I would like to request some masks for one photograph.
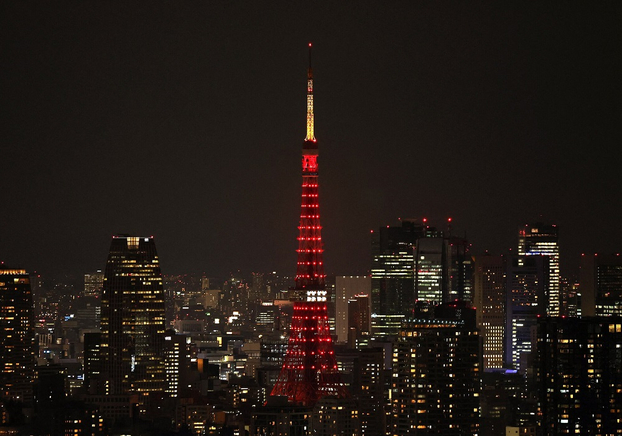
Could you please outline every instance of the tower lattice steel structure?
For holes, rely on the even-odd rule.
[[[311,44],[309,44],[309,64],[307,84],[307,134],[303,144],[302,157],[302,199],[300,220],[297,271],[295,282],[295,289],[301,301],[295,301],[287,353],[278,379],[270,395],[287,396],[290,402],[306,406],[312,406],[321,398],[327,396],[343,398],[349,396],[345,387],[341,384],[334,352],[328,319],[320,219],[318,189],[318,145],[314,133],[313,88],[313,75],[311,65]]]

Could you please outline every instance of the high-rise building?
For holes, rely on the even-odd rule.
[[[622,258],[619,254],[611,255],[593,254],[595,255],[583,255],[581,259],[580,285],[581,299],[581,312],[582,316],[599,316],[622,315]]]
[[[447,238],[448,245],[447,250],[447,263],[446,270],[448,293],[448,297],[446,301],[465,301],[472,302],[473,298],[473,263],[471,253],[471,245],[467,239],[449,235]]]
[[[295,280],[295,291],[298,301],[294,302],[294,306],[287,352],[279,377],[270,396],[286,396],[290,402],[312,408],[323,397],[344,398],[350,396],[341,383],[335,358],[328,320],[327,299],[323,259],[323,246],[319,211],[318,180],[318,145],[314,133],[313,88],[313,75],[311,67],[311,44],[309,44],[309,67],[307,79],[307,132],[302,151],[302,199],[298,241],[298,251],[297,272]]]
[[[424,233],[424,226],[413,221],[403,220],[400,226],[392,226],[382,227],[376,232],[372,232],[372,254],[373,260],[371,272],[372,280],[372,313],[379,315],[403,314],[409,312],[412,308],[416,299],[414,288],[414,250],[417,239]]]
[[[446,280],[447,276],[444,273],[444,266],[446,265],[447,249],[447,240],[441,236],[434,237],[420,238],[416,243],[415,266],[415,290],[417,299],[433,302],[438,304],[447,300],[448,290]]]
[[[449,226],[446,233],[430,226],[425,218],[421,222],[410,220],[401,220],[401,226],[382,227],[376,232],[372,232],[372,312],[374,316],[374,333],[389,332],[386,326],[379,324],[388,315],[411,315],[418,301],[427,301],[433,304],[456,300],[472,301],[472,262],[470,254],[470,245],[466,239],[452,236]]]
[[[164,338],[165,368],[165,377],[166,381],[165,392],[171,397],[178,397],[184,387],[187,376],[189,372],[190,362],[190,337],[183,335],[177,335],[172,331],[168,331]]]
[[[371,324],[370,299],[368,294],[358,294],[348,301],[348,334],[349,332],[348,343],[353,346],[355,340],[359,339],[363,336],[367,336],[371,335]]]
[[[508,366],[523,372],[526,368],[533,350],[536,325],[539,316],[546,316],[547,299],[549,280],[549,256],[519,256],[508,257],[507,272],[506,299],[506,327],[505,336],[506,340],[505,355],[505,361]]]
[[[336,315],[335,319],[337,339],[340,342],[346,342],[348,339],[348,331],[350,326],[348,321],[349,313],[349,302],[355,295],[364,294],[369,294],[371,290],[371,278],[364,276],[336,276],[336,295],[335,308]]]
[[[539,223],[532,225],[527,224],[519,227],[518,246],[518,255],[525,256],[539,255],[546,256],[549,260],[549,273],[546,298],[547,297],[548,302],[545,308],[547,316],[560,316],[560,270],[558,229],[556,225],[549,225]]]
[[[347,385],[353,397],[357,398],[362,435],[384,435],[386,428],[386,420],[384,403],[385,399],[385,370],[384,366],[385,350],[381,347],[354,349],[350,348],[341,350],[337,349],[336,354],[342,375],[342,379]]]
[[[394,345],[391,385],[391,414],[388,434],[396,436],[409,435],[479,435],[480,351],[480,340],[475,323],[475,310],[457,303],[453,307],[441,307],[438,316],[428,319],[412,319],[404,324]],[[446,316],[452,311],[453,316]]]
[[[100,269],[95,272],[87,273],[84,276],[84,296],[100,297],[102,291],[104,278],[104,274]]]
[[[0,399],[11,400],[28,404],[32,401],[35,359],[35,344],[33,318],[33,302],[29,276],[24,269],[10,269],[0,264],[0,329],[1,333],[0,338]]]
[[[101,327],[101,371],[104,384],[102,395],[120,395],[132,393],[144,394],[154,391],[163,391],[165,384],[164,342],[165,322],[165,308],[162,278],[159,261],[153,237],[143,237],[124,235],[113,236],[106,266],[102,296]]]
[[[477,325],[483,340],[482,356],[483,360],[483,369],[498,368],[503,368],[503,358],[505,323],[506,285],[504,256],[491,256],[487,255],[474,257],[475,270],[473,279],[474,283],[474,297],[473,302],[477,310]]]
[[[537,373],[539,414],[541,418],[542,433],[547,435],[576,434],[598,436],[622,434],[622,318],[618,316],[609,317],[551,318],[541,317],[538,324],[536,369]]]

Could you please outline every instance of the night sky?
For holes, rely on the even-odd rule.
[[[0,261],[44,274],[79,274],[103,268],[113,233],[154,234],[164,273],[204,272],[221,277],[233,270],[294,273],[300,200],[300,154],[305,132],[305,89],[308,41],[314,42],[316,134],[320,148],[320,198],[327,274],[363,274],[370,268],[370,229],[397,224],[399,218],[427,218],[434,224],[453,218],[455,233],[467,235],[475,252],[499,253],[517,245],[517,225],[541,220],[559,225],[563,273],[574,273],[581,252],[622,252],[622,2],[511,2],[304,2],[7,2],[0,3]]]

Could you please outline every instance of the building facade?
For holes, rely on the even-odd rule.
[[[3,264],[0,268],[0,334],[0,399],[9,400],[31,404],[33,397],[33,389],[35,358],[35,340],[33,318],[33,302],[29,276],[24,269],[14,269],[6,268]]]
[[[548,305],[549,265],[550,258],[546,256],[519,256],[508,257],[507,271],[506,300],[505,363],[510,367],[524,372],[529,363],[535,342],[534,340],[538,317],[546,317],[546,309]]]
[[[483,369],[503,368],[503,359],[505,324],[506,287],[506,271],[505,260],[503,256],[475,256],[474,261],[475,271],[473,279],[474,285],[474,294],[473,303],[477,310],[477,325],[483,340],[482,358],[483,362]]]
[[[580,319],[564,318],[541,318],[538,324],[538,350],[536,362],[541,435],[575,434],[599,436],[622,434],[622,318],[618,316],[607,317],[584,317]]]
[[[102,296],[101,325],[101,344],[100,351],[102,382],[102,395],[145,394],[154,391],[164,391],[165,383],[164,343],[165,321],[165,308],[162,278],[159,261],[153,237],[142,237],[123,235],[113,236],[106,266]]]
[[[539,223],[532,225],[528,224],[519,227],[518,236],[518,254],[521,256],[546,256],[549,260],[549,267],[547,291],[546,295],[547,299],[546,312],[547,316],[559,316],[561,303],[560,298],[560,270],[558,229],[556,225],[550,225]]]
[[[599,316],[622,315],[622,258],[619,254],[611,255],[593,254],[595,255],[583,255],[581,259],[580,284],[581,300],[581,313],[585,316]]]
[[[480,355],[480,339],[475,323],[474,309],[454,308],[455,313],[461,312],[464,317],[452,317],[442,316],[443,319],[414,319],[404,324],[394,345],[391,390],[391,410],[389,430],[388,434],[396,436],[413,435],[479,435]]]
[[[348,339],[348,333],[350,325],[348,320],[349,314],[349,301],[353,299],[356,295],[364,294],[369,295],[371,288],[371,281],[370,277],[362,276],[336,276],[335,295],[335,326],[338,342],[346,342]]]

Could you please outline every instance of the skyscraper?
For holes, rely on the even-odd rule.
[[[95,272],[87,273],[84,276],[84,290],[83,295],[86,296],[100,297],[101,292],[103,286],[104,274],[100,269]]]
[[[348,332],[350,325],[348,321],[349,313],[349,302],[355,295],[362,294],[369,294],[371,289],[371,278],[364,276],[337,276],[336,279],[335,295],[336,299],[335,304],[336,313],[335,324],[338,341],[345,342],[348,340]]]
[[[539,316],[546,316],[547,298],[547,291],[549,283],[549,256],[513,256],[508,259],[507,271],[506,300],[506,345],[505,349],[506,357],[506,364],[518,370],[524,369],[533,350],[536,324]]]
[[[576,434],[599,436],[622,434],[622,318],[618,316],[603,317],[563,318],[539,318],[537,338],[538,342],[536,362],[539,404],[539,413],[541,417],[542,435]]]
[[[354,341],[364,335],[371,335],[371,324],[370,301],[368,294],[358,294],[348,301],[348,342],[350,345],[354,345]]]
[[[414,287],[414,250],[417,239],[424,233],[424,226],[413,221],[403,220],[400,226],[392,226],[382,227],[376,232],[372,232],[372,289],[371,293],[372,303],[372,313],[379,315],[391,315],[408,313],[414,306],[416,297]]]
[[[125,235],[113,236],[106,266],[102,296],[101,327],[101,371],[104,382],[102,394],[117,395],[133,393],[144,394],[153,391],[163,391],[165,384],[164,342],[165,322],[165,308],[162,278],[159,261],[153,237],[141,237]]]
[[[615,255],[603,255],[595,254],[593,255],[583,255],[581,259],[580,287],[581,297],[581,312],[583,316],[599,316],[622,315],[622,258],[619,254]]]
[[[0,399],[5,399],[28,403],[32,402],[35,359],[35,351],[33,317],[33,303],[29,276],[24,269],[10,269],[1,265],[0,271]]]
[[[311,44],[309,44],[309,67],[307,79],[307,132],[302,151],[302,199],[299,229],[297,273],[295,279],[295,293],[298,299],[294,305],[288,348],[281,372],[272,392],[271,396],[286,396],[290,402],[305,406],[313,406],[325,396],[341,398],[347,397],[348,393],[340,382],[337,364],[335,359],[328,318],[323,259],[323,247],[320,222],[318,188],[318,145],[314,133],[313,90],[313,75],[311,67]]]
[[[433,302],[437,304],[447,301],[449,292],[447,280],[446,267],[447,251],[448,245],[446,239],[439,235],[434,237],[421,238],[416,242],[415,265],[415,292],[417,300],[423,300]]]
[[[560,316],[560,272],[559,251],[558,230],[556,225],[546,225],[541,223],[537,223],[532,225],[527,224],[519,227],[518,246],[518,254],[522,256],[541,255],[549,258],[549,274],[547,290],[547,299],[546,314],[550,316]]]
[[[389,434],[397,436],[408,435],[479,435],[480,354],[479,337],[475,322],[474,310],[463,304],[450,303],[434,308],[438,312],[431,319],[412,319],[404,323],[393,349],[393,363],[391,383],[391,410]]]
[[[505,271],[505,264],[503,256],[475,256],[474,261],[475,266],[474,281],[474,304],[477,309],[477,325],[480,330],[483,341],[483,369],[503,368],[503,358],[505,323],[506,286]]]

